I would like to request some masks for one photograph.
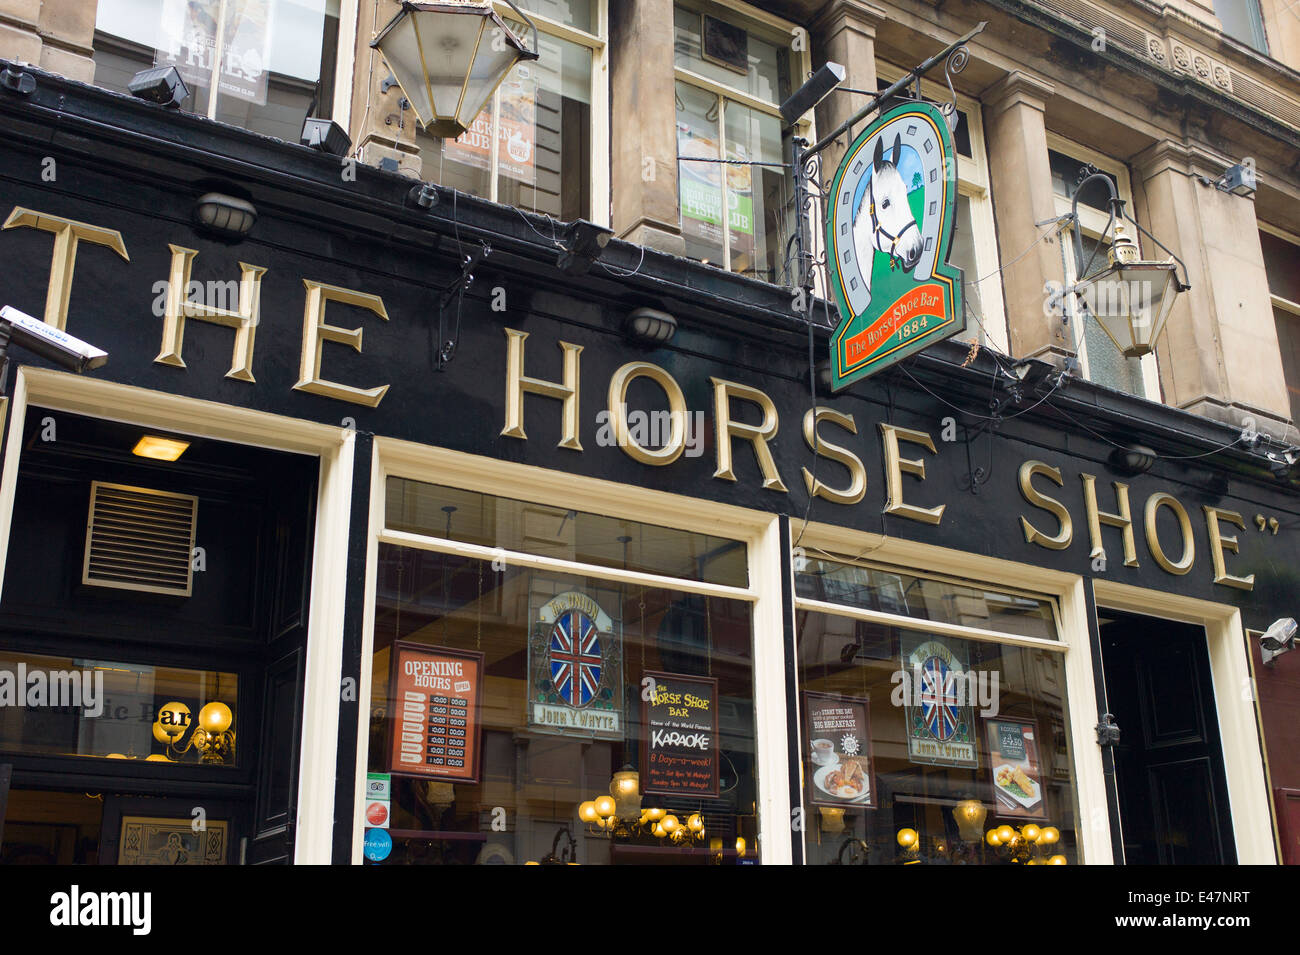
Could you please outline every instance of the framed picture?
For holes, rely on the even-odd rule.
[[[706,15],[702,15],[702,55],[705,60],[741,74],[748,75],[748,35],[746,29]]]
[[[198,818],[193,813],[195,799],[105,796],[105,800],[99,860],[100,864],[139,866],[184,866],[233,864],[239,861],[233,854],[238,836],[234,822],[235,806],[211,800],[205,801],[201,828],[195,828]]]

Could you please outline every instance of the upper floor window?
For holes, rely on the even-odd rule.
[[[1003,352],[1009,351],[1007,328],[998,262],[998,256],[988,164],[984,141],[980,105],[977,100],[957,94],[957,125],[953,133],[953,144],[957,154],[958,191],[955,229],[949,252],[949,262],[962,269],[964,298],[968,314],[966,331],[958,339],[964,341],[976,341]],[[904,71],[890,64],[877,62],[877,88],[883,91],[903,76]],[[951,95],[944,86],[923,80],[921,94],[937,104],[951,100]]]
[[[607,140],[608,116],[605,81],[607,7],[605,0],[516,0],[538,25],[540,58],[516,65],[468,130],[455,140],[440,140],[416,128],[415,140],[420,150],[423,179],[481,197],[566,221],[583,217],[605,225],[608,220],[608,163],[593,159],[593,145]],[[511,18],[509,8],[498,3],[499,11],[519,37],[532,33]]]
[[[1160,401],[1160,387],[1154,353],[1141,358],[1125,358],[1094,317],[1088,314],[1078,317],[1073,331],[1082,373],[1087,379],[1110,388]],[[1128,169],[1116,161],[1049,132],[1047,136],[1056,210],[1060,216],[1069,213],[1079,184],[1094,171],[1108,175],[1131,215],[1132,197]],[[1106,266],[1108,244],[1099,242],[1109,222],[1109,194],[1102,184],[1093,183],[1079,195],[1078,210],[1083,241],[1083,259],[1090,274]],[[1076,280],[1073,235],[1069,230],[1061,232],[1068,284]],[[1141,237],[1130,224],[1127,230],[1140,245]]]
[[[133,74],[156,65],[176,65],[192,95],[182,107],[226,123],[297,143],[307,116],[331,117],[340,78],[336,74],[340,47],[352,43],[351,30],[340,31],[340,0],[248,0],[239,4],[222,0],[99,0],[94,41],[95,84],[125,93]],[[350,97],[350,79],[343,77],[341,93]]]
[[[1214,0],[1213,4],[1215,15],[1219,18],[1224,33],[1264,54],[1268,54],[1268,46],[1265,34],[1259,0]]]
[[[773,283],[788,282],[784,252],[790,226],[792,188],[778,107],[808,68],[807,52],[791,49],[792,26],[750,7],[684,2],[674,7],[676,136],[678,153],[680,222],[688,256]]]
[[[1283,365],[1284,376],[1290,401],[1290,414],[1293,422],[1300,420],[1300,238],[1267,227],[1261,229],[1260,237],[1275,323]]]

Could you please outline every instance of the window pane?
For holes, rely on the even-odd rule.
[[[787,179],[783,168],[734,165],[726,167],[732,270],[774,283],[782,279],[783,221],[788,200]],[[725,104],[727,159],[778,163],[782,161],[781,125],[778,118],[732,103]]]
[[[1269,289],[1272,294],[1300,305],[1300,247],[1277,236],[1260,231],[1260,238]]]
[[[1253,48],[1262,53],[1268,53],[1268,49],[1258,0],[1214,0],[1213,6],[1215,14],[1221,21],[1224,33]]]
[[[1142,371],[1141,359],[1124,357],[1090,312],[1085,314],[1082,322],[1087,353],[1089,380],[1100,385],[1145,398],[1145,389]]]
[[[679,186],[681,227],[688,257],[720,265],[724,263],[723,249],[722,204],[721,178],[723,167],[716,162],[694,162],[683,158],[679,163]],[[678,156],[706,159],[719,159],[719,98],[714,95],[679,82],[675,84],[676,95]]]
[[[0,751],[49,755],[142,760],[160,763],[228,767],[237,766],[236,736],[240,733],[237,676],[227,673],[0,651]],[[208,724],[211,736],[198,722],[207,704],[218,704],[208,712],[217,722]]]
[[[376,602],[369,759],[370,772],[393,772],[389,830],[395,847],[385,864],[522,864],[573,848],[572,861],[587,864],[633,863],[730,864],[757,851],[757,800],[750,607],[744,603],[517,567],[494,570],[492,563],[381,544]],[[392,686],[394,641],[404,661],[422,656],[468,663],[460,673],[463,698],[478,694],[477,705],[457,707],[435,698],[440,688],[426,690]],[[697,748],[668,756],[662,704],[648,715],[642,690],[691,687],[681,725]],[[578,817],[579,805],[611,794],[613,774],[625,768],[636,772],[636,791],[618,808],[619,829],[611,833]],[[683,825],[698,813],[702,833],[658,838],[641,822],[651,808],[673,815]],[[474,767],[418,768],[391,760],[393,744],[410,746],[412,759],[444,759],[448,749],[469,754]],[[572,632],[583,636],[579,661],[569,660]],[[449,725],[437,708],[441,703],[461,714]]]
[[[956,227],[950,248],[949,262],[963,270],[963,290],[967,311],[979,317],[982,323],[985,319],[980,294],[980,287],[977,280],[985,276],[979,272],[971,211],[971,200],[966,195],[957,196]],[[983,343],[988,339],[981,325],[968,319],[968,328],[958,339],[965,341],[977,340]]]
[[[540,36],[541,59],[518,65],[500,89],[501,133],[498,161],[501,178],[498,187],[499,201],[566,220],[589,218],[591,169],[590,140],[591,50],[566,41],[544,35]]]
[[[1067,199],[1073,199],[1080,179],[1086,177],[1085,168],[1088,164],[1055,150],[1049,150],[1049,160],[1052,176],[1054,193]],[[1095,182],[1090,184],[1079,200],[1080,205],[1098,210],[1109,215],[1108,193],[1103,183]],[[1117,183],[1112,175],[1106,174],[1116,189],[1116,195],[1120,194]]]
[[[803,710],[800,750],[803,765],[807,860],[810,864],[845,863],[1016,864],[1062,856],[1067,863],[1078,863],[1076,799],[1069,743],[1063,657],[1060,653],[866,625],[848,618],[809,612],[798,613],[798,661]],[[990,846],[987,833],[1006,825],[1021,841]]]
[[[498,497],[395,477],[387,479],[386,526],[390,529],[602,566],[742,587],[748,582],[746,547],[741,541]]]
[[[776,105],[784,101],[791,93],[789,54],[787,50],[759,38],[747,30],[743,33],[748,70],[744,73],[721,64],[716,56],[711,61],[703,48],[702,27],[703,20],[700,12],[677,6],[674,10],[675,36],[675,66],[687,69]],[[743,28],[743,22],[727,21],[738,28]]]
[[[1290,412],[1292,422],[1300,421],[1300,316],[1276,307],[1273,311],[1283,366],[1285,380],[1290,401]]]
[[[206,114],[211,93],[213,59],[221,10],[227,11],[222,26],[224,48],[223,67],[218,80],[217,120],[296,143],[307,115],[328,116],[333,105],[339,24],[339,0],[256,0],[241,4],[223,4],[218,0],[103,0],[98,7],[95,45],[96,83],[124,93],[133,73],[156,64],[176,65],[193,95],[183,108]]]
[[[1051,603],[1044,599],[993,591],[975,584],[961,584],[915,576],[900,570],[879,568],[824,559],[806,559],[803,569],[796,568],[796,596],[880,612],[1050,640],[1057,639]]]
[[[591,0],[515,0],[517,6],[526,12],[538,14],[583,31],[595,34],[597,27],[595,15],[596,3]],[[526,43],[531,44],[531,31],[517,33]]]

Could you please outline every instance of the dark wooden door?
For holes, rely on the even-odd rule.
[[[1116,773],[1125,862],[1131,864],[1223,864],[1236,862],[1216,709],[1212,692],[1206,631],[1203,627],[1099,609],[1099,616],[1107,705],[1122,733],[1116,752]]]

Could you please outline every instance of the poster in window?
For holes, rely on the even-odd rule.
[[[869,700],[864,698],[805,692],[805,722],[807,745],[804,773],[812,804],[845,808],[876,808],[869,719]]]
[[[717,139],[692,129],[688,123],[679,119],[677,126],[679,162],[679,198],[684,235],[720,245],[722,241],[722,175],[727,176],[728,229],[734,254],[751,253],[754,247],[754,207],[752,170],[748,165],[695,161],[689,159],[719,159]],[[748,151],[743,145],[731,144],[726,157],[731,160],[749,161]]]
[[[979,765],[975,734],[973,704],[977,698],[977,673],[969,667],[970,654],[966,641],[907,633],[900,638],[902,668],[895,674],[893,700],[904,706],[909,760],[915,764],[974,768]]]
[[[529,646],[529,675],[528,726],[586,738],[623,739],[623,712],[622,643],[614,620],[591,596],[570,590],[553,597],[531,614],[532,624]]]
[[[480,653],[395,641],[392,648],[392,668],[389,685],[393,711],[390,733],[388,771],[393,774],[447,782],[479,782],[479,727],[484,655]]]
[[[536,144],[536,82],[529,64],[520,64],[500,86],[500,119],[494,130],[498,140],[498,167],[502,175],[516,182],[532,185],[536,182],[535,150]],[[445,159],[481,169],[490,169],[493,134],[492,107],[491,102],[474,119],[469,129],[454,140],[445,142],[443,147]]]
[[[990,756],[990,770],[1000,816],[1039,819],[1046,818],[1036,726],[1033,722],[1018,720],[995,718],[985,720]]]
[[[220,94],[262,105],[266,103],[272,28],[272,1],[267,0],[163,0],[159,49],[155,50],[154,64],[175,66],[190,89],[210,87],[219,26],[223,35],[219,88]]]
[[[642,685],[649,689],[642,707],[642,723],[644,728],[642,792],[648,793],[712,798],[719,795],[718,696],[718,680],[713,678],[647,671],[643,675]],[[654,681],[646,685],[645,678]]]

